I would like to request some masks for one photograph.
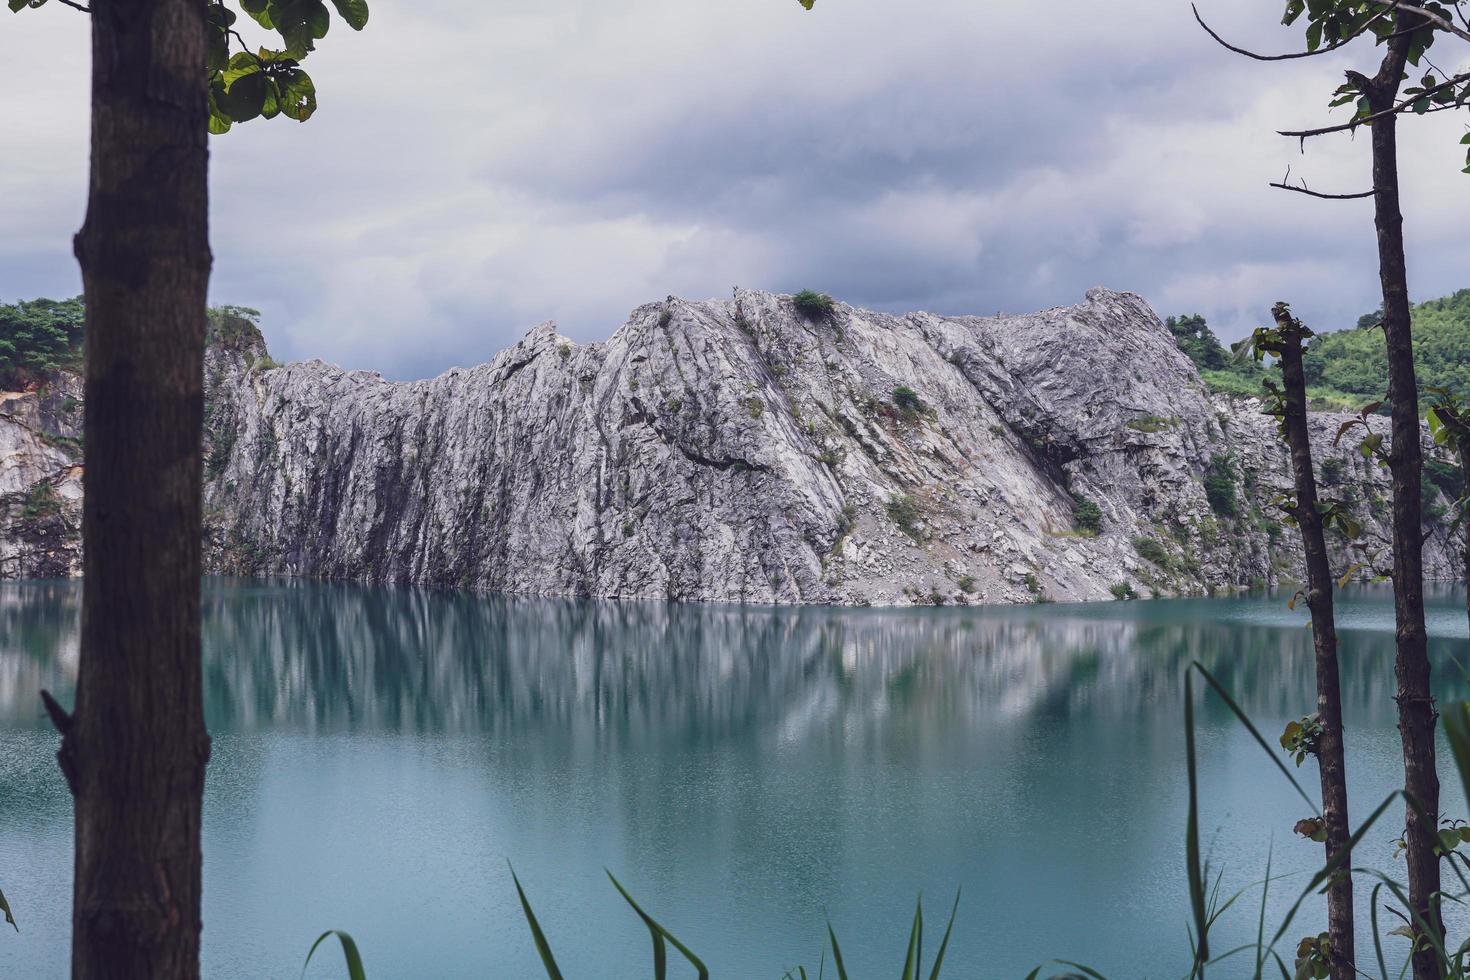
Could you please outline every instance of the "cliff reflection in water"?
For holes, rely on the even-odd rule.
[[[453,732],[557,731],[619,741],[676,733],[684,739],[862,737],[912,720],[916,730],[974,731],[1036,715],[1086,713],[1104,718],[1148,713],[1177,719],[1184,668],[1195,659],[1212,668],[1250,710],[1270,717],[1299,715],[1312,688],[1312,656],[1304,615],[1288,613],[1280,597],[1005,608],[892,610],[754,607],[531,599],[298,581],[262,582],[214,580],[206,585],[204,608],[207,711],[214,730]],[[42,725],[36,694],[43,686],[69,696],[76,676],[80,587],[67,583],[6,583],[0,590],[0,724],[15,728]],[[1351,722],[1392,724],[1392,633],[1383,628],[1387,593],[1375,591],[1344,603],[1343,685]],[[1463,641],[1463,614],[1451,594],[1436,598],[1432,627],[1442,697],[1466,694],[1446,654]]]

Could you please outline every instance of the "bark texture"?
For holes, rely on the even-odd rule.
[[[200,0],[93,0],[92,173],[86,221],[75,242],[87,303],[83,615],[80,669],[74,714],[69,718],[48,697],[48,706],[64,735],[59,758],[76,801],[72,973],[75,979],[128,978],[167,980],[199,977],[202,791],[209,744],[202,711],[200,640],[202,367],[206,292],[211,260],[208,245],[204,3]]]
[[[1348,843],[1350,835],[1338,658],[1338,641],[1335,627],[1334,586],[1318,499],[1308,419],[1301,328],[1284,306],[1274,312],[1284,340],[1279,353],[1285,395],[1283,420],[1291,457],[1295,489],[1295,514],[1302,541],[1307,580],[1307,602],[1311,611],[1317,692],[1317,717],[1322,730],[1316,751],[1327,839],[1325,843],[1327,861],[1339,860],[1339,869],[1328,890],[1328,929],[1332,945],[1331,977],[1335,980],[1352,980],[1356,975],[1351,857]]]
[[[1439,809],[1439,785],[1435,765],[1435,730],[1437,714],[1431,688],[1424,613],[1422,537],[1422,452],[1399,186],[1395,115],[1388,115],[1371,125],[1375,214],[1389,376],[1388,394],[1391,410],[1390,468],[1393,485],[1393,575],[1396,615],[1396,696],[1405,772],[1404,789],[1410,800],[1406,808],[1405,840],[1410,903],[1416,916],[1442,936],[1436,896],[1440,888],[1441,870],[1435,843]],[[1391,107],[1398,93],[1412,29],[1420,19],[1402,12],[1397,17],[1398,37],[1391,41],[1378,75],[1373,80],[1358,78],[1375,112]],[[1437,980],[1441,975],[1435,952],[1421,946],[1413,959],[1414,980]]]

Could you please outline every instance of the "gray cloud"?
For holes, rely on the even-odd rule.
[[[1367,145],[1342,139],[1311,147],[1305,159],[1274,128],[1322,119],[1344,56],[1278,65],[1250,64],[1218,48],[1199,31],[1183,1],[1131,0],[1061,18],[1022,4],[825,0],[810,14],[790,0],[626,0],[621,4],[378,0],[367,32],[333,32],[312,60],[322,108],[309,124],[252,124],[213,142],[214,297],[260,307],[277,357],[321,357],[403,378],[482,360],[544,318],[581,340],[607,336],[634,305],[667,295],[723,296],[734,283],[781,290],[817,287],[860,305],[957,313],[1016,311],[1075,302],[1092,284],[1142,292],[1161,312],[1203,311],[1226,335],[1240,336],[1280,297],[1320,326],[1343,325],[1377,303],[1370,205],[1321,203],[1265,187],[1290,165],[1324,189],[1366,187]],[[69,241],[85,203],[87,39],[78,19],[50,8],[6,19],[0,58],[43,95],[0,101],[0,127],[18,147],[0,172],[0,296],[76,291]],[[1412,287],[1423,297],[1466,286],[1460,122],[1446,114],[1405,125]],[[1284,50],[1297,38],[1278,26],[1280,0],[1214,1],[1205,12],[1243,43]]]

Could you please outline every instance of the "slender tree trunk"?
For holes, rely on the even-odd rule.
[[[202,710],[200,640],[202,365],[208,275],[205,37],[203,0],[93,0],[92,158],[88,214],[75,242],[86,298],[84,569],[81,657],[74,716],[47,702],[64,735],[59,759],[76,801],[72,977],[174,980],[199,977],[202,791],[209,746]]]
[[[1439,785],[1435,763],[1435,733],[1437,714],[1431,688],[1424,613],[1422,547],[1421,428],[1412,344],[1402,217],[1400,208],[1395,115],[1389,115],[1371,124],[1375,213],[1389,378],[1388,395],[1391,411],[1390,467],[1393,487],[1393,576],[1396,616],[1396,692],[1405,774],[1404,790],[1412,802],[1407,806],[1405,837],[1410,902],[1414,912],[1442,937],[1436,894],[1440,888],[1440,860],[1435,850],[1439,807]],[[1401,36],[1391,41],[1378,75],[1370,80],[1357,76],[1375,111],[1391,106],[1397,96],[1410,39],[1407,32],[1419,19],[1399,12],[1396,25]],[[1417,946],[1412,965],[1415,980],[1436,980],[1441,976],[1435,952]]]
[[[1339,870],[1328,888],[1328,929],[1332,945],[1331,980],[1354,980],[1356,973],[1351,855],[1347,845],[1350,837],[1334,597],[1334,580],[1329,564],[1322,517],[1317,508],[1318,500],[1308,426],[1301,328],[1283,305],[1274,310],[1284,341],[1280,354],[1284,393],[1284,421],[1294,475],[1296,495],[1295,515],[1303,542],[1307,580],[1307,602],[1312,616],[1317,692],[1317,716],[1322,729],[1317,748],[1328,861],[1340,858]]]

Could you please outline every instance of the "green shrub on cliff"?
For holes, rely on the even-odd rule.
[[[1236,476],[1234,465],[1228,456],[1214,453],[1206,470],[1203,483],[1208,501],[1216,514],[1225,517],[1236,517],[1239,511],[1235,480]]]
[[[793,304],[798,311],[809,318],[813,319],[830,317],[835,310],[835,302],[830,295],[816,292],[811,290],[802,290],[793,296]]]
[[[1080,494],[1073,493],[1074,504],[1073,511],[1073,527],[1077,532],[1094,536],[1101,532],[1103,517],[1101,509],[1096,502]]]

